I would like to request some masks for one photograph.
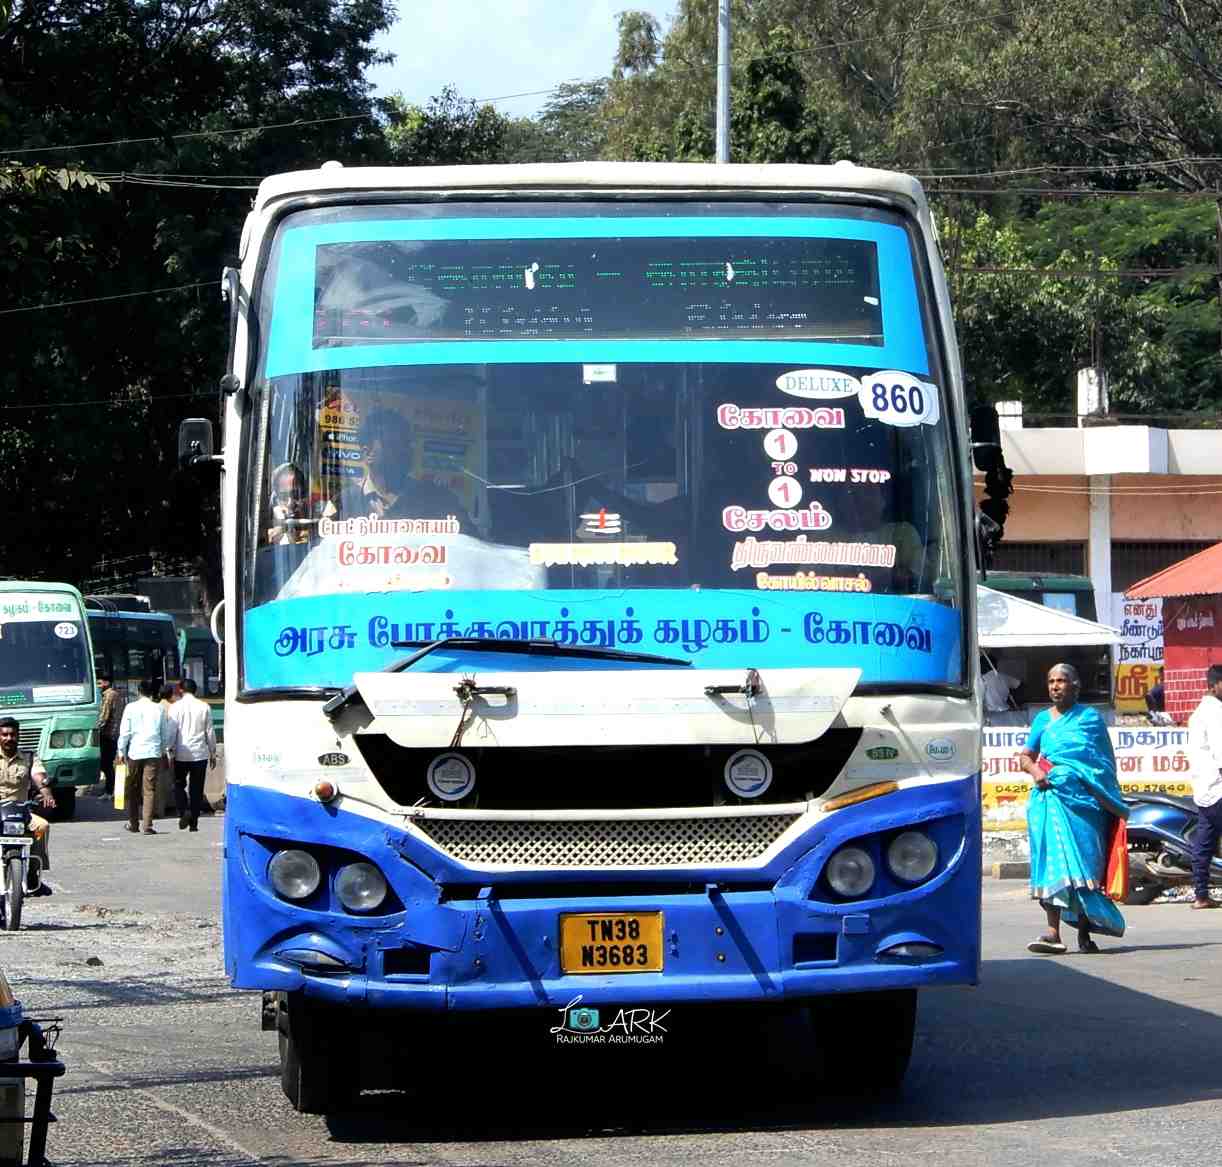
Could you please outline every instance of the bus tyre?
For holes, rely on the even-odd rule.
[[[54,787],[52,793],[56,802],[54,816],[57,821],[67,821],[72,819],[75,814],[77,791],[75,786]]]
[[[278,1028],[282,1090],[296,1111],[308,1114],[328,1114],[351,1102],[357,1092],[355,1082],[359,1069],[358,1050],[333,1013],[315,1004],[306,1002],[299,993],[289,993],[282,1000]]]
[[[20,928],[24,895],[23,861],[19,856],[13,856],[5,861],[4,914],[4,926],[7,931],[16,931]]]
[[[915,1033],[917,990],[907,989],[855,994],[835,994],[812,999],[808,1005],[808,1013],[818,1051],[818,1072],[823,1085],[835,1091],[884,1093],[897,1091],[901,1085],[910,1061]]]

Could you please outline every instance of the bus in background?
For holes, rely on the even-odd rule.
[[[140,597],[91,596],[84,600],[92,636],[94,660],[98,675],[110,675],[117,689],[129,700],[137,699],[139,681],[150,677],[160,684],[176,684],[182,677],[181,667],[173,618],[167,613],[139,610],[136,606]]]
[[[918,988],[976,983],[980,956],[980,750],[967,421],[949,298],[924,191],[912,177],[859,167],[591,164],[347,170],[335,163],[263,181],[242,234],[242,271],[227,271],[233,330],[221,454],[206,419],[184,421],[178,445],[183,464],[221,463],[229,777],[223,880],[224,963],[234,987],[264,990],[264,1027],[278,1031],[283,1091],[298,1110],[320,1113],[419,1071],[423,1017],[487,1010],[531,1010],[552,1033],[586,1034],[627,1007],[786,1002],[827,1073],[865,1097],[902,1079],[912,1050]]]
[[[19,722],[19,749],[39,755],[54,786],[58,816],[68,818],[74,813],[77,788],[96,784],[101,764],[97,726],[100,699],[95,682],[90,632],[80,594],[70,584],[29,581],[4,581],[0,583],[0,716],[11,716]]]
[[[182,676],[192,678],[197,686],[197,696],[211,707],[214,732],[218,743],[223,742],[224,698],[223,673],[220,647],[213,638],[210,629],[196,626],[178,628],[178,645],[182,660]]]
[[[1094,585],[1089,577],[1069,574],[1008,571],[989,569],[985,583],[989,588],[1091,621],[1098,621]]]

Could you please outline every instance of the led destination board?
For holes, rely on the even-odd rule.
[[[385,240],[320,244],[315,252],[314,347],[407,341],[667,337],[802,339],[880,346],[884,343],[876,243],[866,240],[812,237],[726,238],[609,238]]]

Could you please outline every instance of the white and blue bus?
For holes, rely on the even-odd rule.
[[[979,964],[981,712],[976,700],[971,485],[963,390],[948,296],[925,196],[911,177],[841,164],[829,167],[601,164],[350,170],[331,164],[265,180],[241,236],[241,270],[227,275],[234,317],[221,453],[204,421],[183,423],[183,459],[223,463],[228,783],[223,901],[225,965],[235,987],[264,990],[264,1024],[279,1031],[284,1091],[299,1110],[321,1112],[395,1075],[385,1039],[432,1016],[493,1009],[538,1010],[541,1024],[588,1032],[611,1007],[721,1002],[788,1003],[808,1016],[838,1069],[862,1087],[899,1081],[910,1057],[919,988],[975,983]]]

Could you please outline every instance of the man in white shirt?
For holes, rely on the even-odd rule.
[[[140,698],[123,709],[117,746],[117,759],[126,763],[125,802],[128,818],[127,830],[133,832],[143,829],[144,834],[158,833],[152,825],[156,803],[158,767],[172,743],[172,731],[161,705],[154,700],[161,686],[152,679],[143,679],[139,685]]]
[[[181,682],[182,696],[170,709],[168,716],[174,732],[175,799],[179,815],[179,829],[198,830],[198,821],[203,805],[203,794],[207,767],[216,767],[216,742],[210,705],[198,699],[196,682],[189,678]]]
[[[1011,691],[1016,689],[1022,684],[1021,680],[1002,671],[998,665],[991,661],[982,653],[980,657],[982,700],[986,712],[1004,712],[1012,708]]]
[[[1213,664],[1208,668],[1207,679],[1208,691],[1188,720],[1189,747],[1192,764],[1193,797],[1197,808],[1198,823],[1193,838],[1193,873],[1195,900],[1192,906],[1197,909],[1218,908],[1218,903],[1209,898],[1210,866],[1222,829],[1222,664]]]

